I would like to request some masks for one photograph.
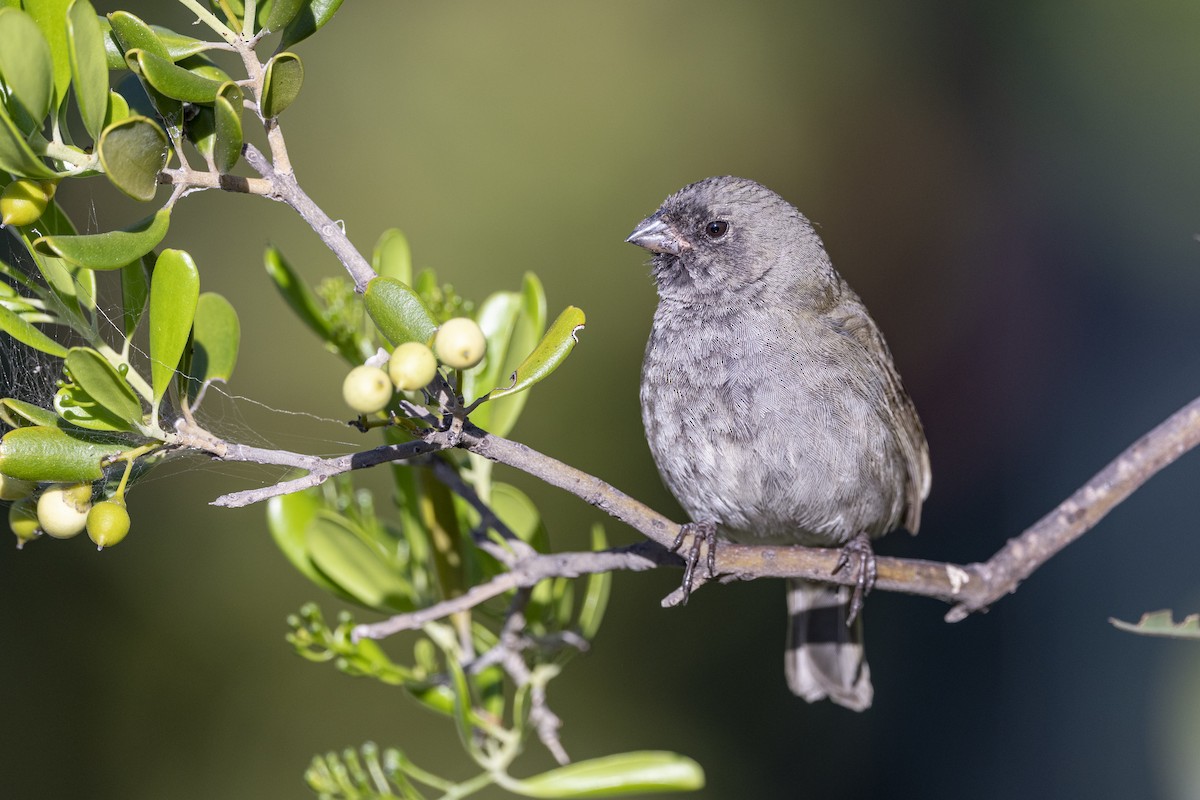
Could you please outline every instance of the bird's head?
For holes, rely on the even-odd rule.
[[[817,272],[826,273],[829,259],[809,221],[781,196],[751,180],[728,176],[705,179],[685,187],[666,199],[655,213],[641,222],[627,240],[652,252],[651,268],[661,297],[688,301],[709,300],[771,281],[781,288],[805,276],[796,274],[795,263],[807,264],[819,260]],[[776,271],[780,264],[788,265],[781,273]]]

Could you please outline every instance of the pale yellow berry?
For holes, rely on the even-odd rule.
[[[9,183],[0,194],[0,224],[22,226],[31,224],[41,217],[47,206],[50,196],[40,182],[22,178]]]
[[[393,384],[401,391],[414,391],[427,386],[434,378],[437,368],[437,360],[430,348],[423,343],[415,342],[409,342],[399,345],[393,352],[388,363],[388,374]]]
[[[91,485],[86,483],[73,485],[59,484],[46,489],[39,498],[37,504],[37,514],[39,525],[44,532],[52,537],[66,539],[77,535],[84,530],[90,508]]]
[[[98,503],[92,507],[87,516],[86,526],[89,537],[100,549],[122,542],[130,528],[130,518],[124,504],[109,500]]]
[[[360,414],[374,413],[385,408],[393,395],[393,387],[387,373],[378,367],[362,365],[351,370],[343,383],[343,397],[349,407]]]
[[[453,369],[466,369],[476,366],[483,358],[486,352],[486,340],[480,327],[473,319],[458,317],[446,321],[436,331],[433,348],[439,361]]]
[[[10,507],[8,517],[10,528],[17,539],[17,547],[21,548],[25,543],[37,537],[41,532],[38,521],[36,503],[32,498],[27,497],[16,502]]]

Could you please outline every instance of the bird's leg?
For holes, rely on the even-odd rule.
[[[852,558],[857,560],[856,581],[853,587],[849,612],[847,620],[847,626],[851,625],[861,611],[865,598],[873,588],[877,578],[877,565],[869,537],[861,531],[842,548],[839,559],[832,572],[834,575],[849,565]]]
[[[690,535],[691,541],[685,556],[685,570],[682,587],[684,605],[688,601],[694,582],[695,567],[699,560],[702,544],[706,551],[707,578],[712,578],[716,576],[715,562],[716,522],[710,521],[691,522],[682,525],[670,548],[670,552],[679,552],[686,538]]]

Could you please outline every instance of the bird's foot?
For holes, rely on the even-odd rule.
[[[852,559],[856,560],[856,580],[852,588],[851,602],[846,626],[851,625],[861,612],[865,598],[873,588],[877,577],[877,564],[869,536],[860,532],[842,548],[838,561],[831,573],[836,574],[849,565]]]
[[[700,559],[702,546],[706,554],[705,564],[707,572],[706,580],[716,577],[715,561],[716,533],[717,524],[713,521],[690,522],[682,525],[670,548],[671,552],[679,553],[686,539],[690,536],[690,543],[685,554],[681,554],[685,561],[685,571],[682,584],[683,604],[687,603],[694,584],[695,576],[695,568]]]

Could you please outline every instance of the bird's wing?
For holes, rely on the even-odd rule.
[[[840,333],[859,343],[870,357],[876,360],[878,369],[871,373],[881,377],[887,412],[892,419],[890,429],[896,431],[898,443],[907,467],[905,528],[914,534],[918,531],[922,504],[930,491],[931,473],[927,441],[913,402],[904,388],[883,335],[853,291],[843,284],[844,294],[837,312],[831,316]]]

